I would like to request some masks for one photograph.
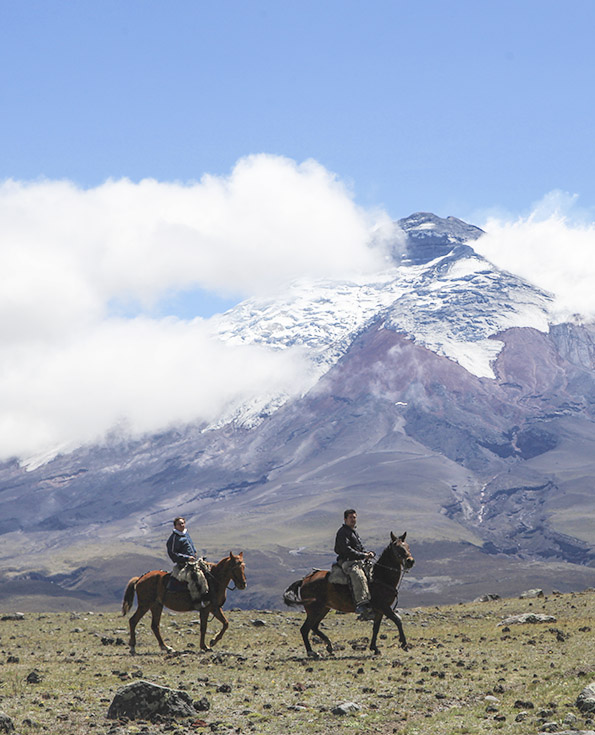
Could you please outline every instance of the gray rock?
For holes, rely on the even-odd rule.
[[[595,735],[595,731],[591,730],[559,730],[556,731],[557,735]],[[546,731],[541,730],[537,735],[546,735]]]
[[[11,613],[3,615],[1,619],[3,621],[20,621],[25,619],[24,613],[20,612],[13,612],[15,613]]]
[[[576,705],[580,711],[584,713],[595,712],[595,682],[592,682],[583,689],[577,698]]]
[[[14,725],[12,720],[9,716],[2,712],[0,712],[0,733],[10,733],[14,732]]]
[[[352,714],[360,710],[360,706],[353,702],[347,702],[337,705],[331,710],[332,714],[339,715],[345,715]]]
[[[474,599],[473,602],[486,602],[500,599],[500,595],[493,593],[488,593]]]
[[[533,589],[527,590],[521,593],[519,597],[521,599],[526,599],[539,598],[544,597],[544,593],[542,589],[537,589]]]
[[[143,680],[139,680],[118,689],[106,715],[110,719],[116,719],[123,716],[133,719],[141,719],[152,720],[157,717],[169,717],[173,718],[194,716],[196,711],[189,694],[183,691],[172,689]]]
[[[554,616],[534,613],[526,613],[523,614],[512,616],[505,619],[497,624],[500,626],[515,624],[550,623],[556,622],[556,618]]]

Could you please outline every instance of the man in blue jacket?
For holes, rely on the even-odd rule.
[[[203,562],[199,558],[194,544],[187,530],[184,517],[176,517],[173,522],[174,528],[172,533],[168,539],[166,545],[168,555],[175,564],[171,574],[174,578],[187,583],[189,592],[195,607],[206,607],[209,603],[208,595],[209,591],[207,581],[202,568]]]
[[[366,551],[356,530],[357,514],[354,509],[346,509],[344,513],[344,525],[337,531],[335,543],[335,552],[337,556],[337,562],[349,577],[352,584],[354,599],[356,606],[356,612],[367,618],[373,615],[370,604],[370,596],[367,578],[364,569],[364,561],[371,558],[375,555],[373,551]]]

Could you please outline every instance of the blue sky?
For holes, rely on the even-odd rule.
[[[592,0],[484,1],[354,2],[350,0],[243,2],[70,0],[2,1],[0,5],[1,104],[0,129],[0,177],[70,179],[84,187],[98,185],[109,177],[150,178],[166,181],[199,179],[204,173],[226,175],[240,157],[256,153],[279,154],[300,162],[311,157],[348,183],[361,205],[383,207],[396,219],[421,209],[468,219],[493,208],[522,213],[553,188],[579,194],[586,207],[595,204],[593,102],[595,4]]]
[[[594,136],[595,2],[591,0],[455,0],[289,1],[0,0],[0,406],[0,458],[29,456],[100,439],[117,426],[136,434],[194,420],[214,421],[234,403],[274,388],[288,393],[301,385],[299,361],[261,350],[230,351],[212,338],[211,320],[241,299],[276,294],[293,278],[338,278],[379,269],[381,251],[370,247],[394,220],[420,210],[455,216],[487,229],[476,247],[493,262],[552,292],[562,312],[595,317],[595,217]]]

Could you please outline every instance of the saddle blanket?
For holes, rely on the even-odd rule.
[[[342,584],[347,585],[350,581],[348,575],[345,573],[340,565],[336,563],[334,563],[331,568],[329,575],[328,581],[334,584]]]

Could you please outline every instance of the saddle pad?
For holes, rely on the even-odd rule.
[[[349,584],[349,577],[345,573],[339,564],[334,563],[331,568],[329,575],[328,581],[334,584],[342,584],[346,585]]]
[[[187,592],[188,588],[186,582],[181,581],[177,579],[170,575],[170,577],[167,585],[166,590],[174,593],[183,592]]]

